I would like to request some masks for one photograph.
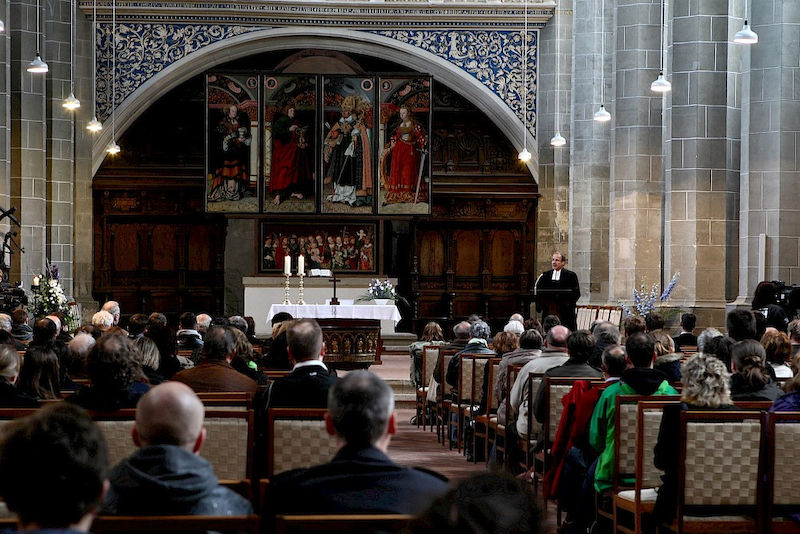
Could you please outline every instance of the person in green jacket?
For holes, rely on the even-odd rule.
[[[590,443],[599,456],[597,460],[594,475],[594,488],[599,494],[612,487],[614,463],[615,427],[615,398],[619,395],[677,395],[677,391],[670,385],[665,374],[652,368],[655,357],[654,342],[649,335],[642,333],[635,333],[628,338],[626,344],[627,357],[630,367],[624,371],[619,381],[607,387],[598,401],[590,421],[589,437]],[[633,483],[632,479],[628,482]]]

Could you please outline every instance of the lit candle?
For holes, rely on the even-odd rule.
[[[287,275],[291,275],[291,256],[287,255],[285,256],[284,265],[284,274]]]
[[[32,284],[33,287],[39,287],[40,277],[37,275],[33,277]]]
[[[299,255],[297,265],[298,275],[303,275],[305,274],[304,269],[304,255]]]

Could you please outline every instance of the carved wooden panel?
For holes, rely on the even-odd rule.
[[[458,244],[454,251],[455,257],[455,273],[457,277],[463,277],[478,276],[481,270],[480,253],[481,244],[480,233],[478,230],[455,231],[455,238]]]
[[[213,267],[213,260],[211,248],[207,246],[211,238],[209,228],[205,226],[202,226],[192,229],[189,236],[188,267],[189,271],[210,271]]]
[[[174,271],[176,268],[176,258],[178,254],[177,245],[175,237],[176,228],[172,226],[162,225],[157,225],[153,228],[152,235],[152,262],[153,270],[158,271]]]
[[[493,277],[513,276],[515,265],[519,264],[516,255],[516,240],[513,232],[506,230],[498,230],[490,234],[490,260],[488,268]]]
[[[441,276],[445,270],[444,267],[445,263],[444,258],[445,250],[443,237],[441,233],[437,231],[428,231],[422,235],[419,254],[420,262],[420,274],[423,276]]]
[[[119,271],[128,271],[140,269],[139,258],[139,233],[137,225],[112,225],[111,230],[111,234],[113,246],[113,262],[114,270]]]

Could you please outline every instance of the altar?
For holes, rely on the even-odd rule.
[[[287,312],[297,319],[306,318],[317,320],[322,330],[325,347],[324,361],[330,367],[338,369],[348,369],[367,368],[371,365],[380,364],[383,347],[381,336],[381,321],[390,321],[395,324],[402,318],[395,305],[292,305],[274,304],[270,307],[267,317],[268,322],[276,313]]]

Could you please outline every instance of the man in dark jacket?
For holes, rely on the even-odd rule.
[[[446,382],[452,386],[456,392],[458,385],[458,378],[460,370],[460,356],[463,354],[485,354],[488,356],[493,356],[497,354],[488,347],[488,340],[491,334],[490,328],[487,323],[481,320],[476,320],[470,327],[470,338],[464,349],[454,355],[449,364],[446,373]]]
[[[203,426],[204,406],[189,386],[175,382],[166,382],[153,388],[142,398],[137,407],[136,422],[132,433],[134,442],[139,450],[113,468],[109,477],[111,486],[104,503],[103,513],[114,515],[246,515],[252,513],[252,507],[248,501],[235,492],[219,485],[210,463],[198,456],[207,435]]]
[[[289,359],[293,366],[291,373],[277,380],[273,385],[268,403],[272,407],[317,408],[323,408],[327,406],[328,392],[330,388],[337,379],[335,375],[331,375],[328,369],[322,360],[323,348],[322,334],[319,324],[313,319],[295,321],[286,332],[287,336],[287,348]]]
[[[332,386],[330,393],[326,421],[327,432],[335,437],[340,448],[331,462],[306,469],[294,470],[279,474],[270,482],[264,519],[267,529],[275,514],[357,514],[361,513],[396,514],[417,514],[425,510],[435,498],[445,493],[449,487],[444,478],[434,472],[399,466],[389,459],[387,452],[391,437],[396,431],[393,392],[382,379],[367,371],[353,371]]]

